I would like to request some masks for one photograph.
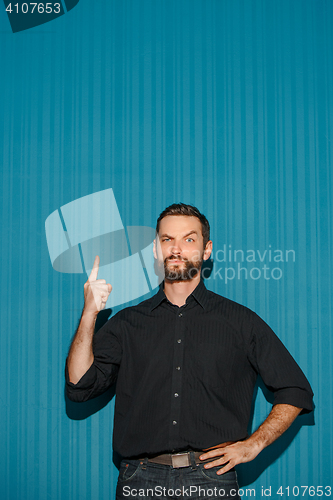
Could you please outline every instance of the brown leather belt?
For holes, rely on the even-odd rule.
[[[163,465],[171,466],[174,468],[178,468],[187,467],[191,465],[191,453],[194,453],[194,458],[196,464],[209,462],[215,459],[215,457],[210,459],[200,460],[199,457],[205,452],[193,452],[187,451],[189,452],[184,452],[172,454],[162,454],[155,457],[148,458],[148,462],[155,463]]]

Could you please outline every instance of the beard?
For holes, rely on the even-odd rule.
[[[169,257],[164,260],[164,269],[165,279],[171,281],[187,281],[192,279],[200,272],[203,262],[203,258],[197,261],[191,261],[187,259],[176,257]],[[172,262],[174,259],[181,260],[184,264],[184,266],[180,266],[177,264],[173,265]]]

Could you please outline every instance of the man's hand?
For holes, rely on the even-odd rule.
[[[70,382],[76,384],[86,372],[92,364],[94,359],[92,344],[96,319],[99,311],[105,308],[105,305],[112,288],[104,279],[97,280],[100,260],[98,255],[96,256],[92,270],[88,279],[84,286],[84,307],[80,322],[72,343],[68,356],[67,363]]]
[[[269,415],[257,430],[246,440],[219,446],[201,455],[199,459],[204,460],[217,457],[222,457],[203,465],[207,469],[218,466],[225,466],[217,471],[219,475],[227,472],[238,464],[248,462],[252,460],[267,446],[276,440],[292,423],[302,409],[288,404],[276,404],[272,409]]]
[[[225,466],[216,472],[219,475],[229,471],[238,464],[251,461],[259,454],[261,450],[260,447],[255,446],[247,440],[239,441],[232,444],[215,448],[199,457],[203,460],[216,457],[222,457],[203,465],[207,469],[218,466]]]
[[[106,283],[106,280],[102,279],[97,279],[99,269],[99,265],[100,261],[99,256],[97,255],[94,262],[93,267],[87,281],[84,286],[84,313],[91,313],[97,315],[99,311],[105,308],[106,303],[109,295],[112,289],[111,284]]]

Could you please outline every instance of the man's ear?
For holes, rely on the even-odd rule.
[[[203,256],[203,260],[208,260],[212,252],[212,242],[213,241],[209,240],[206,245]]]

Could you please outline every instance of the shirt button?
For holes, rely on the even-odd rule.
[[[184,315],[181,313],[179,313],[179,317],[182,317]]]
[[[174,397],[178,397],[179,395],[180,394],[176,393],[175,392]]]
[[[177,368],[176,366],[176,370],[180,371],[179,370],[181,369],[179,365]]]
[[[178,343],[180,344],[181,343],[181,339],[178,339],[177,342]]]
[[[173,420],[172,424],[173,422],[173,425],[175,425],[177,424],[177,421]]]

